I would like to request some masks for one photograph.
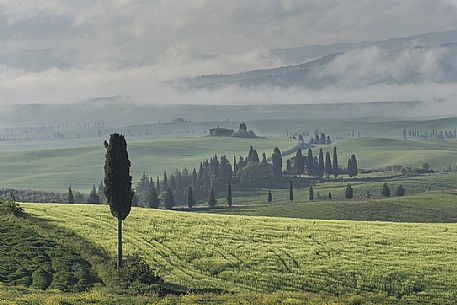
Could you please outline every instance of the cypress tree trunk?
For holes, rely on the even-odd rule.
[[[122,267],[122,219],[120,215],[118,215],[118,264],[117,262],[118,269],[121,269]]]

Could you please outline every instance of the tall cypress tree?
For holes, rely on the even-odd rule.
[[[163,179],[162,184],[162,188],[165,193],[167,191],[169,186],[168,183],[168,179],[166,171],[164,171]]]
[[[310,186],[309,191],[309,200],[312,201],[314,200],[314,191],[313,186]]]
[[[229,207],[232,207],[232,192],[230,179],[228,183],[227,196],[227,203]]]
[[[191,208],[192,210],[193,204],[194,206],[193,192],[192,188],[190,185],[188,189],[187,200],[187,204],[190,210]]]
[[[109,142],[104,142],[106,150],[105,163],[105,176],[104,181],[105,187],[104,191],[107,202],[109,204],[112,215],[117,218],[118,222],[118,269],[122,268],[122,222],[128,215],[131,209],[133,196],[132,185],[132,178],[130,175],[130,170],[131,164],[128,157],[127,147],[127,143],[124,136],[115,133],[110,136]]]
[[[293,187],[293,184],[291,180],[289,188],[289,199],[292,203],[294,199]]]
[[[170,187],[169,186],[163,195],[163,199],[164,203],[166,209],[170,210],[173,208],[174,204],[174,196],[172,191]]]
[[[68,189],[68,194],[67,199],[69,204],[73,204],[75,203],[74,198],[73,192],[71,186]]]
[[[149,190],[147,199],[148,205],[149,208],[153,208],[155,209],[159,208],[160,204],[160,201],[158,193],[153,183],[152,183]]]
[[[353,154],[351,157],[352,176],[355,177],[358,175],[358,163],[355,155]]]
[[[89,196],[89,201],[87,201],[91,204],[96,204],[100,203],[100,200],[98,195],[97,192],[95,185],[93,185],[93,187]]]
[[[270,188],[268,191],[267,200],[269,203],[272,202],[273,199],[272,194]]]
[[[273,170],[274,176],[279,177],[283,176],[282,175],[282,155],[280,149],[277,147],[275,147],[274,150],[272,157],[273,166]]]
[[[209,192],[208,204],[209,208],[211,208],[212,209],[216,207],[217,201],[215,197],[214,189],[212,187]]]
[[[304,173],[304,169],[305,165],[304,162],[304,156],[302,154],[302,150],[300,149],[299,148],[296,154],[296,162],[297,172],[299,176]]]
[[[338,177],[339,173],[339,168],[337,152],[337,148],[335,145],[333,152],[333,173],[336,179]]]
[[[307,170],[308,174],[310,177],[314,177],[315,175],[314,164],[314,160],[313,153],[311,149],[309,149],[308,152],[308,157]]]
[[[324,157],[322,148],[320,148],[319,153],[318,169],[318,173],[319,177],[323,177],[325,172]]]
[[[156,182],[156,190],[159,195],[161,192],[161,188],[160,184],[159,177],[157,177]]]
[[[353,174],[353,168],[351,159],[348,160],[347,170],[349,177],[352,177],[350,178],[354,177]]]
[[[332,166],[331,157],[329,152],[326,153],[325,164],[325,174],[327,177],[328,178],[333,174],[333,170]]]

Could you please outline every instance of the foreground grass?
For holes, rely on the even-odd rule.
[[[162,305],[175,304],[179,305],[206,304],[214,304],[271,305],[282,304],[286,305],[307,304],[311,305],[362,304],[410,304],[416,301],[408,298],[400,300],[394,297],[383,294],[373,294],[333,296],[324,294],[317,294],[306,292],[301,292],[281,291],[270,293],[258,293],[254,292],[230,294],[214,294],[210,293],[198,294],[190,294],[179,296],[125,296],[113,294],[99,290],[92,290],[88,292],[80,293],[64,293],[56,291],[49,291],[45,292],[30,289],[6,287],[0,284],[0,301],[4,304],[22,304],[39,305],[43,304],[58,305],[62,304],[71,305],[101,304],[104,305],[121,304],[126,305],[149,305],[153,304]]]
[[[457,257],[457,224],[416,224],[369,222],[302,220],[298,219],[230,216],[138,209],[134,208],[124,224],[124,246],[127,253],[139,251],[167,282],[181,284],[193,289],[216,289],[235,292],[271,292],[281,290],[308,291],[335,295],[366,292],[383,293],[404,299],[410,298],[446,301],[453,297],[457,287],[457,267],[454,263]],[[116,223],[105,206],[24,204],[24,208],[29,213],[49,220],[58,226],[76,232],[115,257],[116,245]]]

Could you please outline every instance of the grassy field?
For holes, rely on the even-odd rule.
[[[316,200],[311,202],[303,198],[308,195],[303,192],[295,193],[295,202],[290,202],[288,198],[288,192],[273,192],[274,202],[267,204],[265,198],[251,198],[241,205],[236,205],[230,209],[226,208],[219,208],[210,212],[219,214],[300,218],[305,219],[340,220],[379,221],[433,223],[457,223],[457,192],[432,192],[403,197],[351,200]]]
[[[124,224],[124,246],[127,253],[139,251],[167,282],[180,284],[192,288],[215,288],[230,291],[246,291],[269,292],[279,290],[304,290],[312,292],[335,294],[378,292],[400,297],[451,300],[453,291],[457,290],[457,267],[454,263],[457,255],[457,224],[431,224],[308,220],[285,218],[272,218],[245,216],[232,216],[150,210],[134,208]],[[116,248],[116,223],[106,206],[62,205],[24,204],[26,212],[48,220],[58,226],[77,233],[114,256]]]
[[[88,192],[92,184],[97,184],[103,178],[104,149],[101,144],[97,146],[91,146],[75,148],[25,151],[8,151],[0,152],[0,185],[4,187],[58,191],[65,191],[69,184],[78,191]],[[200,162],[214,154],[232,156],[245,156],[250,146],[254,146],[260,154],[265,151],[269,157],[275,145],[284,150],[296,144],[285,138],[247,139],[202,137],[185,137],[183,138],[162,138],[154,140],[137,141],[129,143],[129,152],[132,163],[132,173],[135,182],[144,171],[150,176],[162,175],[164,170],[171,171],[177,168],[189,168],[198,167]],[[450,164],[455,165],[457,158],[457,143],[439,143],[407,141],[389,139],[369,138],[360,138],[337,142],[340,164],[344,166],[352,153],[357,154],[360,168],[379,168],[399,164],[405,166],[412,166],[419,167],[426,162],[436,169],[441,169]],[[324,150],[332,151],[332,147],[324,147]]]
[[[381,138],[355,138],[335,143],[338,150],[340,164],[346,166],[351,154],[356,154],[360,168],[383,168],[387,166],[398,165],[406,166],[421,167],[423,163],[429,163],[432,168],[441,170],[448,165],[456,165],[457,161],[457,146],[455,142],[441,142],[409,141]],[[333,146],[323,146],[324,151],[332,152]],[[315,153],[318,152],[316,148]]]
[[[70,185],[77,190],[88,192],[93,184],[97,185],[103,177],[105,150],[101,142],[100,145],[76,148],[9,152],[0,152],[0,186],[21,189],[30,189],[64,191]],[[294,147],[295,143],[283,138],[250,139],[203,137],[186,137],[182,138],[163,138],[152,140],[130,142],[128,147],[130,158],[132,162],[132,175],[135,182],[142,175],[143,171],[152,176],[163,175],[163,170],[172,171],[176,168],[191,168],[198,167],[201,161],[215,154],[221,155],[226,154],[230,159],[235,155],[247,155],[250,145],[255,146],[259,153],[265,152],[270,155],[276,145],[283,149]]]

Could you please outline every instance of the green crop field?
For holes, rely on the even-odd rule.
[[[345,166],[352,153],[356,154],[360,168],[383,168],[387,166],[397,165],[419,167],[424,163],[429,163],[432,168],[441,170],[448,165],[456,165],[457,161],[457,146],[455,142],[434,142],[387,139],[383,138],[356,138],[343,141],[340,141],[335,144],[338,150],[340,164]],[[329,147],[324,145],[323,149],[332,152],[333,145]]]
[[[59,191],[64,191],[70,184],[76,190],[88,192],[92,184],[98,184],[103,176],[104,149],[102,144],[98,146],[92,146],[73,148],[25,151],[8,151],[0,152],[0,186],[21,189],[29,189]],[[283,150],[292,147],[296,144],[286,138],[246,139],[202,137],[186,137],[182,138],[163,138],[152,140],[137,141],[129,143],[129,151],[132,163],[132,173],[135,182],[144,171],[151,176],[162,175],[164,170],[171,171],[177,168],[190,168],[198,167],[200,162],[214,154],[233,156],[246,156],[249,146],[253,145],[259,153],[266,152],[269,157],[274,146],[278,146]],[[455,165],[457,158],[457,143],[441,143],[421,142],[371,138],[361,138],[337,142],[340,164],[344,166],[346,161],[352,153],[357,154],[360,168],[380,168],[393,165],[414,166],[419,167],[424,163],[429,163],[434,169],[441,169],[450,164]],[[333,148],[324,146],[324,150],[329,150]]]
[[[0,187],[9,187],[19,189],[32,189],[58,191],[65,191],[70,185],[77,190],[88,192],[93,184],[97,185],[103,177],[103,169],[105,150],[101,142],[99,146],[59,149],[10,152],[0,152]],[[185,168],[191,169],[199,166],[200,162],[215,154],[226,155],[231,159],[235,155],[247,155],[250,146],[254,145],[260,153],[265,151],[269,156],[276,145],[284,150],[297,144],[289,139],[279,138],[252,139],[204,137],[185,137],[183,138],[163,138],[152,140],[129,142],[129,153],[132,164],[132,175],[135,182],[145,171],[149,176],[163,175],[163,170],[172,171],[176,168]]]
[[[308,193],[304,191],[295,193],[295,202],[290,202],[288,198],[288,191],[273,192],[274,202],[266,203],[266,191],[262,191],[262,197],[246,198],[242,205],[237,205],[242,199],[234,200],[235,206],[230,209],[221,207],[210,212],[220,214],[237,215],[285,217],[309,219],[342,220],[382,221],[403,222],[438,223],[457,223],[457,192],[432,192],[403,197],[383,198],[355,200],[320,200],[308,201]],[[220,203],[226,206],[222,199]]]
[[[141,209],[135,207],[124,223],[124,246],[127,253],[139,251],[167,282],[180,284],[192,288],[215,288],[230,291],[247,291],[270,292],[278,290],[303,290],[314,292],[336,294],[372,292],[379,292],[406,298],[437,298],[442,300],[450,298],[457,287],[457,266],[453,263],[457,255],[457,224],[429,224],[309,220],[244,216],[230,216]],[[75,232],[114,256],[116,248],[116,223],[107,206],[24,204],[26,212],[51,221],[55,225]]]

